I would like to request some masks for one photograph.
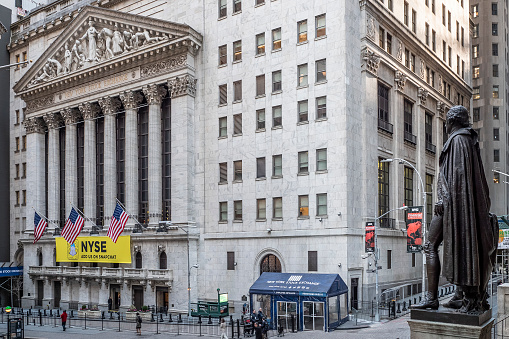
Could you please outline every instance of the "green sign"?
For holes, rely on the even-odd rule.
[[[221,303],[228,302],[228,294],[226,293],[222,294],[220,294],[219,297],[219,302]]]

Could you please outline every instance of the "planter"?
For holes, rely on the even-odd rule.
[[[151,320],[152,316],[152,312],[139,312],[143,322],[147,322]],[[126,312],[126,320],[129,321],[136,321],[136,313],[138,312],[128,312],[130,311]]]
[[[100,319],[101,317],[101,311],[82,310],[78,310],[78,317],[83,318],[85,318],[85,316],[88,318],[96,319]]]

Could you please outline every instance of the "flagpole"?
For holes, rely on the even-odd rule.
[[[116,198],[117,203],[120,205],[129,216],[131,218],[138,224],[142,226],[143,227],[144,227],[143,224],[140,223],[135,217],[131,215],[124,205],[117,199],[119,198]]]
[[[87,222],[88,221],[92,222],[93,226],[94,226],[99,229],[102,229],[102,226],[101,228],[92,221],[92,219],[87,218],[85,214],[77,207],[75,205],[71,203],[71,206],[77,210],[84,218]]]
[[[44,215],[38,211],[32,206],[32,209],[40,216],[48,223],[54,224],[58,226],[59,228],[59,225],[57,223],[50,220]]]

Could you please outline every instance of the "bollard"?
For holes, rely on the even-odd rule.
[[[29,314],[32,315],[32,306],[29,310]]]
[[[178,319],[178,323],[182,323],[182,318],[180,313],[179,312]]]
[[[198,324],[201,324],[202,323],[202,319],[200,314],[198,320]]]
[[[423,301],[422,300],[422,296],[419,296],[419,302]]]
[[[169,313],[169,323],[173,322],[171,313]]]
[[[57,316],[60,317],[60,311],[61,310],[57,309]]]
[[[161,322],[165,321],[163,319],[163,315],[164,314],[160,313],[160,317],[159,321]]]
[[[156,317],[156,334],[159,334],[158,323],[159,325],[159,319],[160,318]],[[162,313],[160,313],[161,319],[162,322]]]
[[[418,303],[417,302],[415,297],[414,300],[414,304]]]
[[[47,316],[46,309],[44,309],[44,316]]]
[[[237,321],[237,338],[240,338],[240,322],[238,318]],[[233,335],[232,333],[232,337],[233,339]]]
[[[84,328],[86,331],[86,326],[87,320],[86,322],[87,318],[87,314],[85,313]]]
[[[209,315],[208,320],[208,324],[212,324],[211,315]]]
[[[104,329],[104,319],[105,319],[104,315],[104,311],[102,311],[101,326],[101,331],[105,330]]]
[[[73,318],[74,316],[73,310],[71,310],[71,316],[69,317]]]
[[[291,314],[291,325],[292,333],[295,333],[295,319],[294,314]]]
[[[230,324],[233,325],[233,317],[234,316],[230,315]]]
[[[41,316],[41,311],[42,310],[38,309],[38,315]]]
[[[400,307],[400,303],[397,303],[397,313],[401,313]]]
[[[403,307],[402,311],[405,312],[407,311],[406,305],[406,301],[403,302]]]
[[[155,322],[154,315],[154,313],[152,313],[151,316],[151,320],[149,321],[154,322]]]
[[[113,313],[110,311],[109,310],[110,318],[108,319],[113,319]]]
[[[41,325],[42,327],[42,314],[39,314],[40,327]]]
[[[105,319],[105,315],[103,310],[101,313],[101,319]]]
[[[53,313],[51,309],[50,312],[50,317],[53,317]]]
[[[121,319],[120,310],[117,314],[118,315],[118,319],[120,322]]]
[[[120,314],[120,310],[118,313],[118,332],[122,331],[121,330],[121,326],[120,317],[121,319]]]

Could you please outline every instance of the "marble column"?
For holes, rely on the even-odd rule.
[[[44,289],[43,308],[51,308],[51,310],[54,306],[54,296],[53,281],[49,279],[45,279],[44,282]]]
[[[56,228],[59,223],[60,201],[60,159],[59,136],[59,128],[62,127],[62,118],[59,113],[49,113],[44,116],[44,120],[48,128],[48,197],[47,201],[48,205],[48,213],[47,217],[52,222],[48,224],[48,228]]]
[[[124,280],[121,285],[120,298],[120,311],[125,312],[133,304],[133,300],[131,288],[131,284],[129,284],[127,280]]]
[[[67,277],[64,277],[62,281],[61,282],[61,293],[60,308],[63,309],[69,309],[71,298],[72,297],[70,292],[71,288]]]
[[[161,106],[162,98],[167,95],[167,90],[162,86],[153,84],[142,87],[143,92],[149,107],[149,125],[148,132],[149,138],[148,157],[149,161],[148,164],[149,206],[149,214],[150,226],[157,226],[161,218],[162,204],[162,157]]]
[[[26,204],[29,208],[25,208],[27,217],[26,230],[34,230],[34,211],[31,207],[44,214],[46,210],[45,163],[45,131],[46,127],[42,118],[35,117],[26,119],[24,123],[27,135],[27,143],[29,146],[26,153],[27,162],[26,195]]]
[[[104,215],[105,219],[104,223],[108,226],[116,204],[116,186],[117,182],[116,173],[116,125],[115,114],[120,106],[120,101],[118,98],[109,96],[99,99],[99,103],[104,115]]]
[[[124,204],[129,213],[132,213],[135,218],[137,217],[138,207],[138,138],[137,125],[138,127],[137,117],[138,107],[143,98],[140,92],[128,91],[120,93],[120,98],[123,104],[125,111],[125,200]],[[135,224],[134,218],[129,218],[127,224],[131,226]]]
[[[108,309],[108,300],[110,293],[110,289],[108,281],[105,279],[101,279],[103,280],[99,280],[99,296],[98,305],[101,311],[102,310],[107,311]]]
[[[96,213],[96,126],[95,119],[99,111],[98,105],[88,102],[78,105],[78,107],[84,119],[84,212],[86,218],[84,226],[90,228],[95,223]]]
[[[72,207],[71,204],[76,205],[78,196],[77,189],[77,128],[76,124],[80,117],[79,110],[72,108],[66,108],[60,112],[66,124],[65,143],[65,198],[66,204],[65,208],[66,212],[66,219],[70,213]]]
[[[172,147],[171,158],[171,209],[172,221],[177,222],[186,222],[194,219],[195,214],[193,210],[194,202],[194,182],[195,168],[193,155],[194,153],[194,120],[196,84],[196,79],[191,75],[188,74],[181,77],[178,77],[168,80],[168,87],[171,98],[171,143]]]

